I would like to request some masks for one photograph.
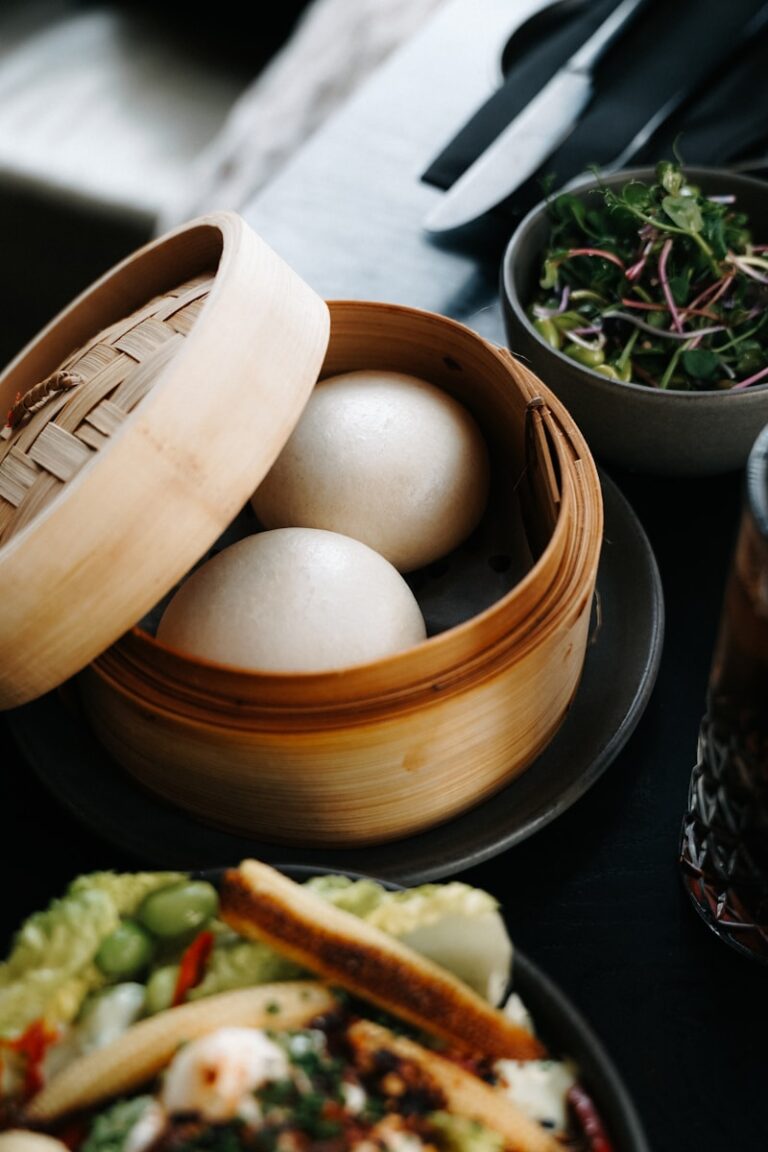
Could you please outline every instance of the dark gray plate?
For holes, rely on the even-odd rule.
[[[409,883],[424,882],[474,866],[531,836],[572,805],[603,773],[627,741],[646,706],[657,674],[663,640],[664,614],[660,579],[653,553],[636,515],[614,484],[604,475],[605,534],[598,578],[598,605],[581,683],[568,716],[552,743],[522,775],[492,798],[450,822],[410,838],[371,848],[328,850],[289,850],[294,862],[346,869]],[[76,712],[67,707],[59,694],[52,693],[7,715],[9,724],[25,758],[42,781],[72,815],[97,834],[145,864],[175,868],[204,868],[237,861],[250,854],[270,862],[288,855],[287,847],[235,835],[209,827],[147,792],[107,756]]]

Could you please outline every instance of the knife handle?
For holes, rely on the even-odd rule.
[[[615,41],[637,9],[643,4],[646,0],[623,0],[614,11],[600,26],[597,30],[572,57],[568,65],[568,70],[589,74]]]
[[[707,20],[702,20],[697,6],[684,3],[666,4],[661,0],[640,14],[630,47],[625,41],[601,68],[598,95],[570,136],[547,161],[547,171],[559,187],[591,167],[611,167],[619,157],[623,167],[627,162],[652,164],[673,151],[675,139],[684,131],[683,144],[686,163],[712,164],[710,141],[730,138],[745,106],[754,105],[756,116],[764,115],[764,100],[750,100],[744,89],[727,97],[728,115],[723,116],[710,106],[708,131],[700,134],[705,143],[693,150],[689,130],[693,109],[701,104],[702,96],[712,90],[721,94],[720,83],[740,73],[743,43],[731,63],[731,53],[744,28],[766,7],[765,0],[730,0],[707,7]],[[643,143],[645,129],[661,108],[674,114],[652,125],[652,135]],[[663,7],[665,36],[659,37],[659,15]],[[681,91],[686,94],[683,105],[676,107]],[[760,76],[765,74],[764,59],[758,65]],[[689,45],[687,53],[680,54],[679,44]]]

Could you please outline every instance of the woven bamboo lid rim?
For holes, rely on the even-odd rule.
[[[23,394],[11,408],[0,448],[0,545],[5,544],[51,504],[108,443],[157,381],[164,367],[191,332],[214,282],[210,276],[197,276],[156,297],[140,309],[103,330],[70,355],[63,366]]]
[[[65,371],[56,371],[40,383],[31,388],[15,402],[8,414],[7,426],[9,430],[15,429],[41,403],[45,401],[53,394],[63,391],[67,391],[85,382],[79,374]]]
[[[18,392],[23,410],[0,438],[0,575],[14,594],[0,610],[0,708],[14,707],[52,688],[81,669],[141,618],[208,550],[262,478],[297,419],[316,380],[328,340],[328,312],[325,304],[235,213],[214,213],[184,225],[133,253],[84,292],[26,347],[0,377],[0,412],[13,408]],[[78,375],[73,387],[60,390],[51,387],[57,372]]]

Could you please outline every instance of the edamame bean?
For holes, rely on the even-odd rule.
[[[589,348],[573,343],[569,343],[564,350],[565,354],[577,362],[587,367],[596,368],[604,363],[605,357],[603,350],[599,348]]]
[[[156,969],[151,975],[147,983],[145,998],[145,1014],[150,1015],[171,1008],[178,980],[179,970],[179,965],[168,965]]]
[[[541,318],[534,321],[534,327],[537,331],[548,344],[555,349],[560,349],[562,342],[562,337],[560,332],[551,319]]]
[[[631,381],[632,366],[629,362],[622,365],[604,363],[596,366],[595,370],[606,377],[617,381],[626,382]]]
[[[561,332],[566,332],[572,328],[584,326],[585,322],[585,317],[573,310],[569,310],[562,313],[556,314],[552,317],[552,321]]]
[[[148,965],[153,955],[154,947],[152,939],[142,926],[130,920],[125,920],[103,940],[95,956],[95,961],[103,974],[111,978],[122,980],[127,979],[137,974]]]
[[[153,934],[164,939],[184,935],[199,928],[215,915],[218,909],[218,896],[214,886],[204,881],[183,881],[152,892],[144,899],[137,913],[139,921]]]
[[[593,301],[600,304],[606,303],[605,299],[596,292],[590,289],[578,289],[571,292],[570,296],[570,300],[576,303],[586,300]]]

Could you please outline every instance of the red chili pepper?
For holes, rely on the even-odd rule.
[[[76,1118],[68,1121],[62,1125],[57,1126],[57,1131],[56,1138],[73,1151],[79,1149],[81,1145],[85,1140],[89,1131],[89,1123],[84,1118]]]
[[[47,1050],[58,1037],[57,1031],[48,1027],[43,1020],[39,1019],[32,1022],[22,1034],[12,1039],[0,1039],[0,1046],[18,1053],[25,1058],[24,1083],[23,1091],[25,1098],[29,1098],[43,1086],[42,1066]]]
[[[574,1085],[568,1090],[567,1098],[589,1143],[590,1152],[613,1152],[613,1147],[607,1135],[601,1119],[591,1098],[579,1085]]]
[[[196,986],[202,980],[214,941],[213,933],[209,931],[202,931],[193,940],[182,955],[177,981],[171,1006],[177,1006],[184,1002],[190,990]]]

